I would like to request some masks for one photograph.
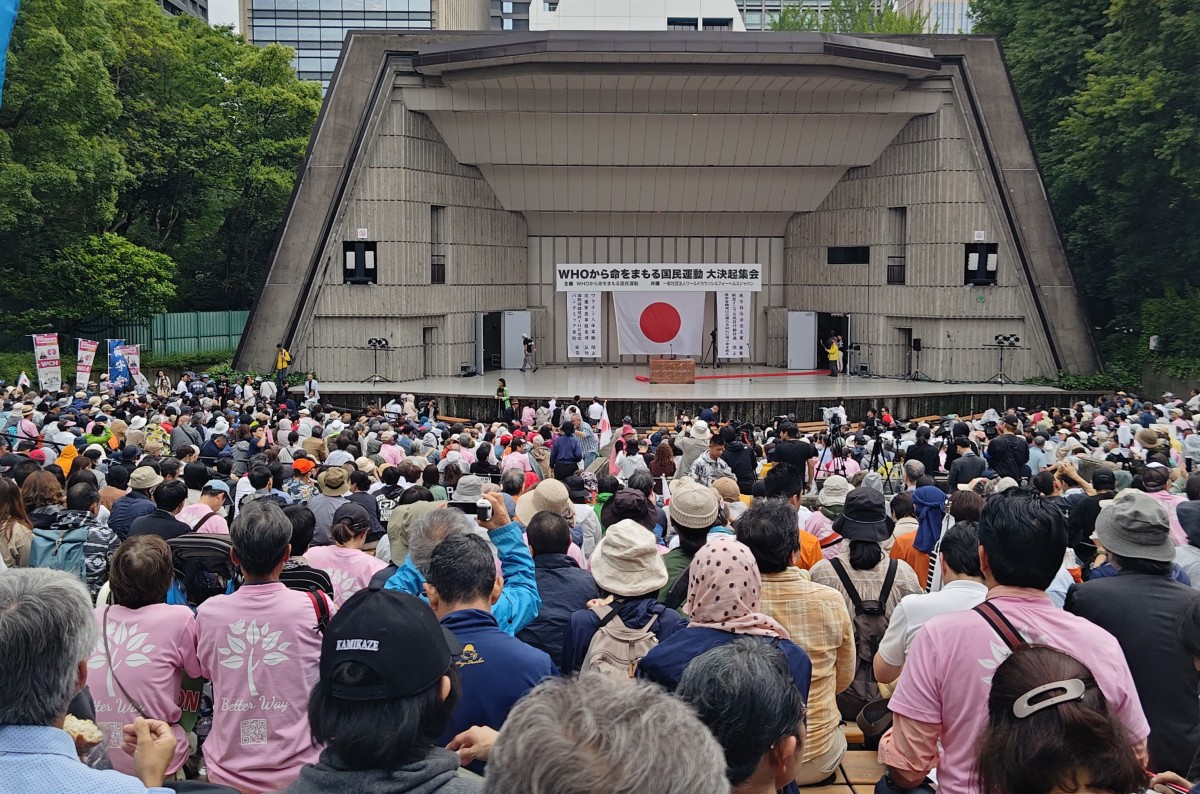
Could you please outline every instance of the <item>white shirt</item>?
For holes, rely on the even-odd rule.
[[[603,404],[594,402],[588,407],[588,415],[590,420],[594,423],[598,423],[603,416],[604,410]]]
[[[885,662],[895,667],[903,666],[912,643],[921,627],[932,618],[942,615],[971,609],[984,601],[988,591],[984,583],[968,580],[956,580],[945,584],[939,592],[905,596],[895,608],[889,622],[888,627],[878,649],[879,654]]]

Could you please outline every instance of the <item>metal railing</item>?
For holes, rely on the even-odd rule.
[[[437,254],[430,254],[430,284],[446,284],[446,266],[445,255]]]
[[[886,275],[888,285],[902,285],[906,284],[906,261],[905,257],[890,256],[888,259]]]

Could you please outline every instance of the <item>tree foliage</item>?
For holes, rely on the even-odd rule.
[[[798,2],[785,4],[780,13],[771,23],[771,31],[815,31],[827,33],[876,33],[915,34],[925,32],[929,17],[928,13],[919,11],[909,12],[898,12],[889,1],[881,3],[876,0],[832,0],[828,8],[816,9]]]
[[[320,86],[296,79],[289,50],[276,46],[259,49],[224,29],[214,29],[191,17],[169,17],[151,0],[23,0],[12,42],[0,124],[0,324],[10,333],[26,333],[31,322],[54,324],[110,311],[116,316],[145,316],[167,308],[246,308],[259,284],[320,104]],[[145,269],[123,283],[106,278],[132,264]],[[76,295],[50,277],[87,285]],[[81,305],[67,305],[58,295],[78,296]],[[63,270],[85,265],[92,270]]]
[[[1200,98],[1200,0],[1085,0],[1070,4],[1046,4],[1031,0],[974,0],[979,32],[993,32],[1001,38],[1034,139],[1079,289],[1096,324],[1105,331],[1100,346],[1113,358],[1130,364],[1143,355],[1131,340],[1146,336],[1153,317],[1161,339],[1170,346],[1174,369],[1185,368],[1178,356],[1200,360],[1196,347],[1169,343],[1169,338],[1187,339],[1185,314],[1194,315],[1200,278]],[[1176,312],[1177,331],[1161,325],[1163,305]]]

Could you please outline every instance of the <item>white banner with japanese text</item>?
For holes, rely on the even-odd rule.
[[[567,304],[567,356],[575,358],[600,358],[602,354],[601,292],[567,292],[566,296]]]
[[[561,264],[556,266],[556,292],[569,292],[588,290],[622,292],[673,291],[677,292],[740,291],[759,292],[762,287],[762,267],[757,264],[708,264],[704,265],[660,264]]]
[[[131,381],[138,386],[146,389],[149,385],[148,380],[142,372],[140,366],[140,345],[127,345],[116,349],[118,354],[124,357],[128,368]]]
[[[76,389],[85,390],[89,383],[99,342],[80,338],[77,342],[77,356]]]
[[[716,296],[718,353],[718,358],[747,358],[751,356],[750,318],[751,306],[751,294],[747,292],[718,292]]]
[[[57,333],[49,334],[33,334],[33,340],[39,385],[40,389],[53,392],[61,389],[61,361]]]

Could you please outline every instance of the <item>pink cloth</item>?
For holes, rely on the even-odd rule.
[[[515,468],[527,472],[531,472],[531,466],[526,455],[520,452],[511,452],[503,457],[501,464],[501,471]]]
[[[976,772],[976,746],[987,719],[987,702],[994,670],[1011,653],[995,631],[974,610],[935,617],[917,634],[890,704],[891,711],[914,720],[940,725],[941,757],[937,766],[939,790],[961,794],[979,794]],[[1084,619],[1057,608],[1043,593],[1021,588],[996,587],[987,597],[1013,624],[1027,641],[1048,645],[1076,657],[1092,671],[1110,707],[1128,731],[1132,745],[1146,740],[1149,730],[1122,648],[1112,635]],[[879,760],[886,763],[886,743]]]
[[[1168,514],[1171,539],[1175,546],[1188,546],[1188,539],[1177,517],[1177,506],[1188,499],[1183,494],[1172,494],[1165,490],[1145,494],[1163,505]]]
[[[201,503],[197,503],[184,508],[176,516],[177,520],[184,523],[189,527],[194,528],[199,521],[212,512],[208,506]],[[197,532],[202,533],[228,534],[229,530],[227,520],[218,514],[207,519]]]
[[[201,605],[197,613],[198,655],[202,675],[212,681],[214,696],[213,726],[204,747],[210,780],[248,792],[278,791],[295,781],[303,764],[316,762],[320,749],[312,743],[307,716],[307,700],[312,687],[318,682],[321,635],[316,629],[317,615],[308,594],[290,589],[280,582],[244,585],[232,594],[213,597]]]
[[[389,464],[397,467],[405,458],[405,453],[403,448],[393,443],[383,443],[378,454]]]
[[[567,555],[575,561],[582,570],[590,570],[590,565],[585,558],[579,546],[571,540],[568,550]],[[527,533],[523,533],[523,539],[526,545],[529,546]],[[497,560],[497,573],[501,574],[499,560]]]
[[[733,538],[725,535],[710,534],[706,544],[696,554],[687,572],[689,582],[686,613],[689,617],[689,626],[710,628],[742,635],[762,636],[789,639],[789,632],[773,618],[760,611],[761,580],[758,569],[750,549]]]
[[[387,567],[387,563],[359,549],[337,546],[310,547],[304,556],[312,567],[324,570],[329,574],[334,588],[334,601],[339,607],[354,594],[368,585],[373,575],[378,571]]]
[[[169,722],[176,739],[176,753],[166,772],[173,775],[190,755],[187,737],[178,723],[182,713],[178,704],[182,671],[193,677],[201,675],[196,653],[197,629],[191,610],[185,606],[154,604],[134,610],[118,605],[97,607],[95,611],[97,626],[104,632],[104,612],[108,609],[107,641],[112,664],[110,669],[103,634],[88,661],[88,687],[95,702],[97,726],[104,732],[109,756],[114,768],[128,775],[135,775],[132,756],[122,751],[122,728],[140,715],[122,693],[122,687],[141,708],[146,709],[145,717]]]
[[[803,528],[807,532],[817,538],[822,544],[822,556],[828,560],[838,556],[844,545],[843,543],[833,543],[829,545],[825,545],[827,539],[837,536],[832,527],[833,521],[818,509],[810,515]]]

